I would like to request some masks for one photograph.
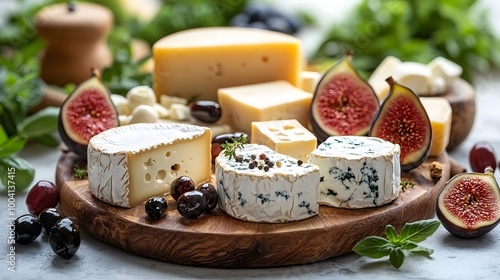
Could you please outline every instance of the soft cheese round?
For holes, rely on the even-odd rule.
[[[400,187],[400,146],[375,137],[353,136],[332,136],[318,146],[311,154],[309,162],[319,166],[321,175],[320,192],[320,203],[334,207],[347,208],[365,208],[383,205],[392,201],[398,196]]]
[[[275,223],[301,220],[317,215],[319,208],[319,185],[320,175],[318,166],[306,163],[299,166],[297,159],[277,153],[265,146],[256,144],[246,144],[243,149],[237,149],[236,154],[245,158],[249,158],[254,155],[258,158],[260,154],[265,154],[275,165],[267,170],[255,168],[251,169],[248,162],[237,162],[234,157],[230,159],[222,154],[217,157],[215,163],[215,177],[219,198],[219,207],[226,213],[235,218],[246,221]]]
[[[167,194],[170,189],[170,183],[176,178],[182,175],[190,176],[197,184],[211,179],[211,134],[208,128],[194,125],[167,123],[140,123],[115,128],[105,131],[91,138],[88,147],[88,174],[90,190],[93,195],[101,200],[114,205],[125,207],[133,207],[145,201],[153,196]]]

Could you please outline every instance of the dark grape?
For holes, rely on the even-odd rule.
[[[181,176],[173,180],[171,184],[171,189],[170,193],[173,199],[177,201],[182,194],[186,192],[195,190],[195,184],[193,180],[190,177],[186,176]]]
[[[184,217],[189,219],[193,219],[198,217],[205,213],[206,209],[206,200],[202,191],[195,190],[191,191],[185,193],[181,195],[177,201],[177,209],[180,214]]]
[[[158,219],[165,216],[168,206],[167,202],[164,197],[151,197],[145,204],[145,210],[148,216],[153,220]]]
[[[48,208],[44,210],[39,214],[39,218],[42,226],[42,231],[45,235],[49,235],[52,228],[58,220],[59,220],[64,217],[63,216],[56,208]]]
[[[208,100],[199,100],[190,104],[191,111],[191,115],[198,120],[207,123],[215,123],[220,119],[222,112],[220,105],[217,102]]]
[[[27,195],[26,199],[26,203],[28,210],[31,214],[38,215],[45,209],[54,207],[58,204],[59,200],[59,191],[53,182],[42,180],[34,185],[30,190]]]
[[[39,217],[33,214],[26,214],[19,217],[14,221],[15,231],[15,239],[16,243],[24,244],[29,243],[35,240],[40,234],[42,230],[42,225],[40,222]]]
[[[484,172],[485,168],[489,166],[495,170],[497,165],[496,160],[495,153],[492,145],[484,141],[482,141],[475,144],[471,149],[469,154],[469,158],[470,164],[472,171],[482,173]]]
[[[71,258],[78,250],[80,245],[80,232],[79,227],[73,219],[73,218],[68,217],[61,219],[55,224],[51,230],[48,240],[50,246],[55,253],[60,256],[67,259]]]
[[[289,21],[283,16],[275,16],[267,18],[265,22],[269,29],[270,30],[284,33],[288,34],[292,34],[292,26],[291,26]]]
[[[206,206],[205,213],[209,213],[214,210],[218,203],[218,194],[216,189],[212,184],[208,183],[204,183],[199,186],[198,186],[197,190],[203,193],[206,200]]]
[[[248,142],[248,136],[246,133],[240,132],[237,132],[233,133],[227,133],[218,135],[212,138],[211,144],[212,144],[211,148],[212,162],[213,162],[223,149],[220,144],[223,144],[227,142],[232,142],[234,138],[235,139],[239,138],[242,135]]]

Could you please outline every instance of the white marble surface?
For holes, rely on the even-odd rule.
[[[488,234],[476,239],[466,240],[453,237],[442,227],[432,236],[421,244],[435,250],[431,258],[417,257],[407,258],[399,270],[394,269],[386,259],[375,260],[352,253],[315,263],[276,268],[244,269],[218,269],[193,267],[173,264],[142,257],[124,251],[98,240],[83,229],[81,247],[75,256],[69,260],[62,259],[54,254],[48,245],[46,237],[41,236],[33,243],[25,246],[17,245],[15,252],[16,273],[8,271],[7,255],[8,251],[8,233],[7,196],[0,193],[0,219],[1,223],[0,238],[2,249],[0,256],[0,279],[80,279],[84,278],[95,279],[246,279],[254,278],[263,279],[433,279],[500,279],[500,226]],[[486,140],[493,144],[496,150],[500,153],[500,117],[497,111],[500,106],[500,73],[493,73],[484,77],[478,77],[476,82],[477,94],[477,114],[473,131],[466,141],[456,150],[451,155],[468,168],[468,152],[474,143],[481,140]],[[54,181],[56,161],[60,155],[58,151],[31,144],[20,155],[36,166],[36,175],[35,182],[42,179]],[[26,192],[16,192],[16,216],[27,213],[25,202]],[[495,177],[500,178],[498,170]]]

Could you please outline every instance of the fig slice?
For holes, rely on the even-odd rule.
[[[465,238],[473,238],[478,237],[487,233],[494,229],[500,222],[500,190],[491,167],[487,167],[484,173],[478,173],[474,172],[457,174],[446,182],[445,186],[438,196],[436,207],[436,213],[438,218],[446,229],[452,234],[458,237]]]
[[[326,71],[316,87],[309,111],[312,129],[319,142],[324,142],[329,136],[340,136],[351,135],[360,136],[367,135],[370,126],[379,106],[379,101],[377,96],[372,88],[364,78],[360,76],[358,72],[351,63],[353,52],[347,52],[345,56],[341,60]]]
[[[400,159],[401,169],[404,173],[421,165],[427,158],[430,152],[430,148],[432,137],[432,129],[430,120],[418,96],[413,90],[398,83],[391,76],[385,80],[390,84],[390,89],[388,95],[381,105],[371,126],[369,133],[370,136],[381,138],[394,144],[399,144],[401,149]]]
[[[94,69],[91,72],[91,77],[87,80],[81,83],[65,100],[61,106],[58,121],[58,130],[62,140],[69,150],[83,158],[87,158],[87,148],[90,138],[103,131],[111,128],[119,126],[118,113],[110,97],[108,90],[101,82],[99,72]]]

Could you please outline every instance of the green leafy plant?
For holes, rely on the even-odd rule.
[[[244,148],[244,144],[247,143],[247,138],[242,135],[241,134],[238,138],[234,138],[233,137],[232,142],[226,142],[220,145],[222,146],[224,155],[228,157],[230,159],[232,159],[232,157],[236,157],[236,150],[238,149],[242,149]]]
[[[428,249],[417,244],[423,241],[434,233],[439,227],[441,223],[437,220],[423,220],[411,223],[408,223],[401,229],[400,234],[397,234],[395,228],[391,225],[386,225],[385,232],[386,238],[378,236],[373,236],[367,237],[359,242],[353,247],[353,251],[357,254],[374,258],[380,258],[388,256],[391,264],[396,268],[400,268],[404,261],[405,257],[408,257],[412,254],[428,257],[433,253],[433,249]]]
[[[414,187],[415,183],[413,181],[406,179],[402,179],[400,183],[401,191],[405,192],[408,189]]]
[[[489,68],[500,66],[499,40],[494,35],[492,27],[488,25],[488,10],[484,9],[480,10],[475,0],[402,1],[364,0],[347,16],[345,21],[333,25],[322,43],[313,57],[316,60],[342,56],[347,49],[355,50],[356,56],[354,63],[357,68],[364,70],[364,77],[374,70],[386,56],[393,55],[404,61],[411,61],[427,63],[437,56],[443,56],[455,62],[464,68],[463,77],[470,81],[474,71],[485,73]]]

